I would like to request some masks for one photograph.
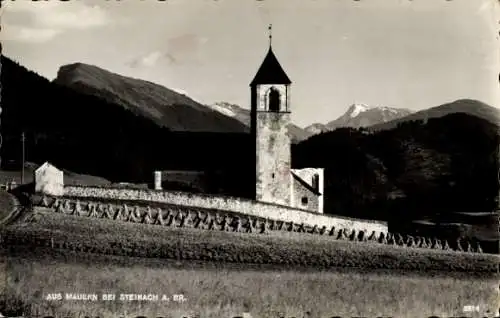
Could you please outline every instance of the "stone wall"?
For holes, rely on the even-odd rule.
[[[38,218],[43,217],[44,213],[37,213],[36,207],[41,207],[59,214],[126,222],[169,227],[193,228],[207,230],[247,233],[294,232],[328,236],[335,240],[340,240],[400,246],[404,248],[414,248],[476,253],[483,253],[479,243],[463,240],[458,240],[454,242],[428,237],[401,235],[397,233],[372,232],[345,228],[311,226],[289,222],[285,222],[234,213],[225,213],[221,211],[196,207],[190,207],[167,204],[156,204],[140,201],[125,203],[116,200],[105,202],[102,198],[88,199],[84,202],[75,198],[63,198],[51,196],[32,196],[32,203],[35,208],[34,212],[24,221],[33,222]]]
[[[233,212],[272,220],[302,224],[310,226],[344,228],[367,232],[388,233],[388,228],[386,222],[368,220],[359,220],[342,217],[335,217],[288,207],[249,200],[240,198],[195,194],[180,192],[157,191],[146,189],[125,189],[98,187],[70,186],[64,186],[64,196],[75,198],[98,198],[120,200],[145,201],[173,204],[190,207],[196,207],[214,209],[221,211]]]

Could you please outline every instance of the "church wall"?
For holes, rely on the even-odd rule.
[[[128,189],[97,187],[71,186],[64,186],[64,196],[70,197],[91,198],[104,198],[120,200],[136,200],[166,203],[222,210],[242,213],[259,217],[268,218],[288,222],[302,223],[313,226],[315,225],[329,227],[344,228],[367,231],[371,234],[371,231],[388,233],[388,227],[386,222],[367,220],[361,220],[342,217],[332,216],[302,210],[295,208],[260,202],[242,198],[196,194],[184,192],[163,191],[159,191],[148,189]]]
[[[322,194],[318,199],[318,208],[317,212],[323,213],[324,209],[324,168],[303,168],[301,169],[292,169],[293,173],[300,177],[303,180],[310,185],[313,186],[312,180],[314,175],[317,174],[319,178],[318,187],[318,191]]]
[[[293,178],[293,206],[302,209],[309,210],[320,213],[319,208],[319,201],[320,197],[312,192],[301,184],[300,182]],[[304,205],[304,203],[304,197],[306,201]]]

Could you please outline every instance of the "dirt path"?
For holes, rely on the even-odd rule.
[[[7,192],[2,190],[1,192],[0,190],[0,225],[1,225],[7,222],[12,219],[15,215],[19,208],[21,208],[21,204],[17,198],[13,195]]]

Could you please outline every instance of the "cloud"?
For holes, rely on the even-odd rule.
[[[37,2],[29,1],[11,1],[7,2],[3,2],[2,19],[3,24],[2,37],[4,39],[26,42],[44,42],[49,40],[61,33],[73,30],[85,30],[91,28],[100,27],[110,23],[111,19],[105,10],[96,5],[91,6],[75,1],[70,2],[50,1]]]
[[[43,29],[39,29],[26,27],[22,27],[14,25],[4,24],[2,27],[2,31],[0,35],[2,41],[16,41],[34,43],[42,43],[50,40],[60,33],[59,30],[47,28]]]
[[[152,67],[156,66],[159,63],[164,60],[166,60],[170,63],[175,63],[176,61],[174,57],[173,57],[168,53],[164,53],[160,51],[153,51],[151,52],[133,59],[125,64],[133,68]]]
[[[145,66],[154,66],[162,56],[162,53],[158,51],[155,51],[148,54],[140,59],[140,63]]]
[[[166,48],[160,50],[156,50],[136,58],[126,63],[130,67],[134,68],[147,67],[152,67],[164,61],[170,64],[177,64],[179,65],[185,63],[193,64],[198,62],[202,46],[208,43],[209,39],[205,37],[200,37],[190,34],[187,34],[169,39],[166,44]]]

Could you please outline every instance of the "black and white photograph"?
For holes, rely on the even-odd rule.
[[[407,318],[500,318],[500,2],[493,0],[1,0],[0,135],[0,318],[271,318],[398,317]]]

